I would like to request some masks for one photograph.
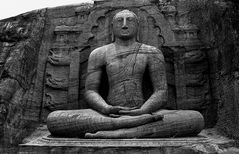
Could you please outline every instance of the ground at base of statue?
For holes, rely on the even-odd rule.
[[[239,149],[233,147],[234,141],[223,136],[219,135],[215,129],[206,129],[201,132],[198,136],[194,137],[184,137],[170,138],[132,139],[91,139],[69,138],[61,138],[51,137],[45,125],[43,125],[37,129],[32,135],[24,139],[22,144],[18,145],[20,146],[19,154],[25,154],[56,153],[73,153],[96,154],[100,153],[113,154],[117,153],[122,154],[140,153],[161,154],[211,154],[220,153],[224,154],[228,153],[233,154],[239,153]]]

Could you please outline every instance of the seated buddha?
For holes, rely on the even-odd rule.
[[[55,111],[49,114],[47,121],[47,126],[52,135],[57,136],[72,137],[95,138],[152,138],[161,137],[184,136],[189,136],[198,134],[204,128],[204,121],[203,117],[199,112],[191,110],[166,110],[165,106],[167,103],[167,86],[165,64],[164,57],[161,51],[155,47],[140,43],[136,40],[139,24],[139,20],[135,13],[128,10],[123,10],[115,15],[112,22],[114,38],[114,42],[110,44],[100,47],[91,52],[88,63],[88,69],[85,87],[85,97],[90,109],[66,110]],[[153,88],[153,92],[150,97],[145,100],[142,88],[143,78],[147,68]],[[105,99],[100,95],[99,90],[103,68],[105,68],[108,77],[109,91],[107,98]]]

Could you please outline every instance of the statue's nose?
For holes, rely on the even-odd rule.
[[[123,29],[128,29],[128,26],[127,25],[123,25],[122,28]]]
[[[127,21],[124,19],[122,27],[122,29],[127,29],[128,28]]]

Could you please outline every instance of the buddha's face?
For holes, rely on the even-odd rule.
[[[122,39],[129,39],[137,36],[138,21],[136,15],[132,12],[128,10],[124,10],[116,14],[113,20],[113,30],[114,36]]]

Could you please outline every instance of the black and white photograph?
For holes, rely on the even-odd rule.
[[[239,1],[235,0],[59,0],[55,1],[45,0],[38,1],[22,0],[9,0],[1,2],[0,11],[0,154],[171,154],[239,154]]]

